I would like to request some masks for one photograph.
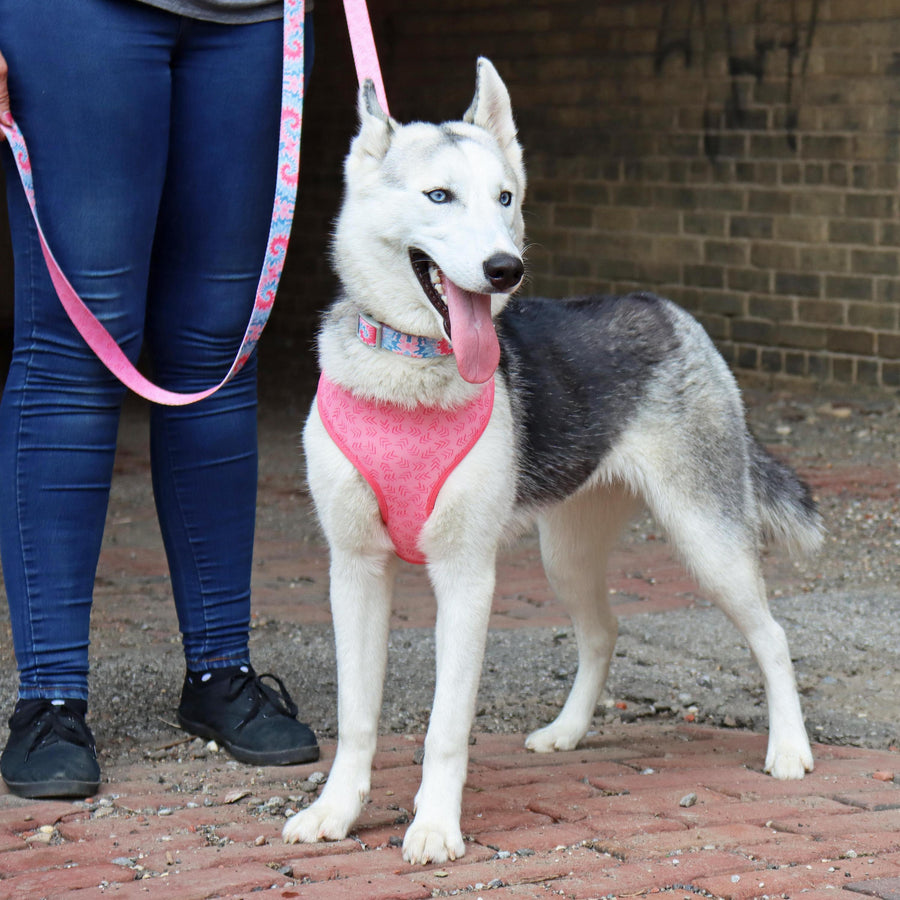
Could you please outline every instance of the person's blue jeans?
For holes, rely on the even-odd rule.
[[[265,250],[274,194],[281,96],[281,20],[230,27],[188,19],[129,0],[0,0],[0,49],[8,61],[11,107],[32,155],[38,210],[49,244],[72,285],[134,361],[144,346],[154,380],[168,389],[191,392],[218,383],[233,359],[249,316]],[[15,332],[13,357],[0,407],[0,546],[22,698],[87,698],[89,626],[93,586],[108,503],[120,407],[125,391],[83,343],[56,298],[7,146],[3,147],[15,266]],[[188,668],[213,668],[248,662],[250,586],[257,480],[256,357],[213,397],[183,408],[153,407],[151,414],[151,461],[153,486]]]

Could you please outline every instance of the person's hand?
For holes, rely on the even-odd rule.
[[[7,79],[8,66],[1,52],[0,55],[0,120],[5,125],[12,125],[13,121],[10,110]],[[0,141],[4,140],[4,135],[0,131]]]

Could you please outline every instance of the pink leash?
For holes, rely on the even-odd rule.
[[[0,125],[10,145],[37,229],[44,258],[59,299],[76,328],[101,361],[122,383],[144,398],[157,403],[174,406],[186,405],[207,398],[230,380],[245,364],[259,339],[273,306],[286,255],[295,206],[298,181],[304,83],[304,0],[285,0],[283,73],[281,125],[276,191],[266,253],[252,311],[240,348],[228,372],[218,385],[196,393],[181,393],[165,390],[146,379],[131,363],[113,338],[79,297],[58,265],[47,243],[37,215],[31,164],[24,138],[17,125]],[[344,0],[347,20],[360,77],[372,78],[382,99],[384,91],[365,0]]]
[[[344,7],[359,85],[369,78],[374,84],[377,97],[384,113],[389,116],[389,110],[370,20],[365,0],[344,0]]]

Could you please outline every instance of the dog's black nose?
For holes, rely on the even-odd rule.
[[[524,272],[524,268],[521,258],[507,253],[497,253],[486,260],[483,267],[485,275],[493,288],[499,292],[505,292],[514,288],[521,280]]]

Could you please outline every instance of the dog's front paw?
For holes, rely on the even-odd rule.
[[[293,815],[284,826],[282,834],[285,843],[313,843],[323,840],[343,840],[356,820],[357,815],[355,811],[348,811],[345,806],[330,803],[320,799],[307,808]]]
[[[547,726],[537,730],[528,735],[525,742],[526,749],[539,753],[547,753],[557,751],[574,749],[582,738],[584,733],[580,727],[576,729],[560,727],[554,722]]]
[[[781,744],[769,747],[764,770],[775,778],[783,780],[794,780],[803,778],[805,773],[813,771],[814,764],[811,750],[806,742],[799,746],[788,744]]]
[[[403,859],[412,864],[441,863],[460,858],[465,854],[465,847],[459,825],[454,823],[451,827],[433,822],[420,822],[417,817],[407,830],[403,844]]]

